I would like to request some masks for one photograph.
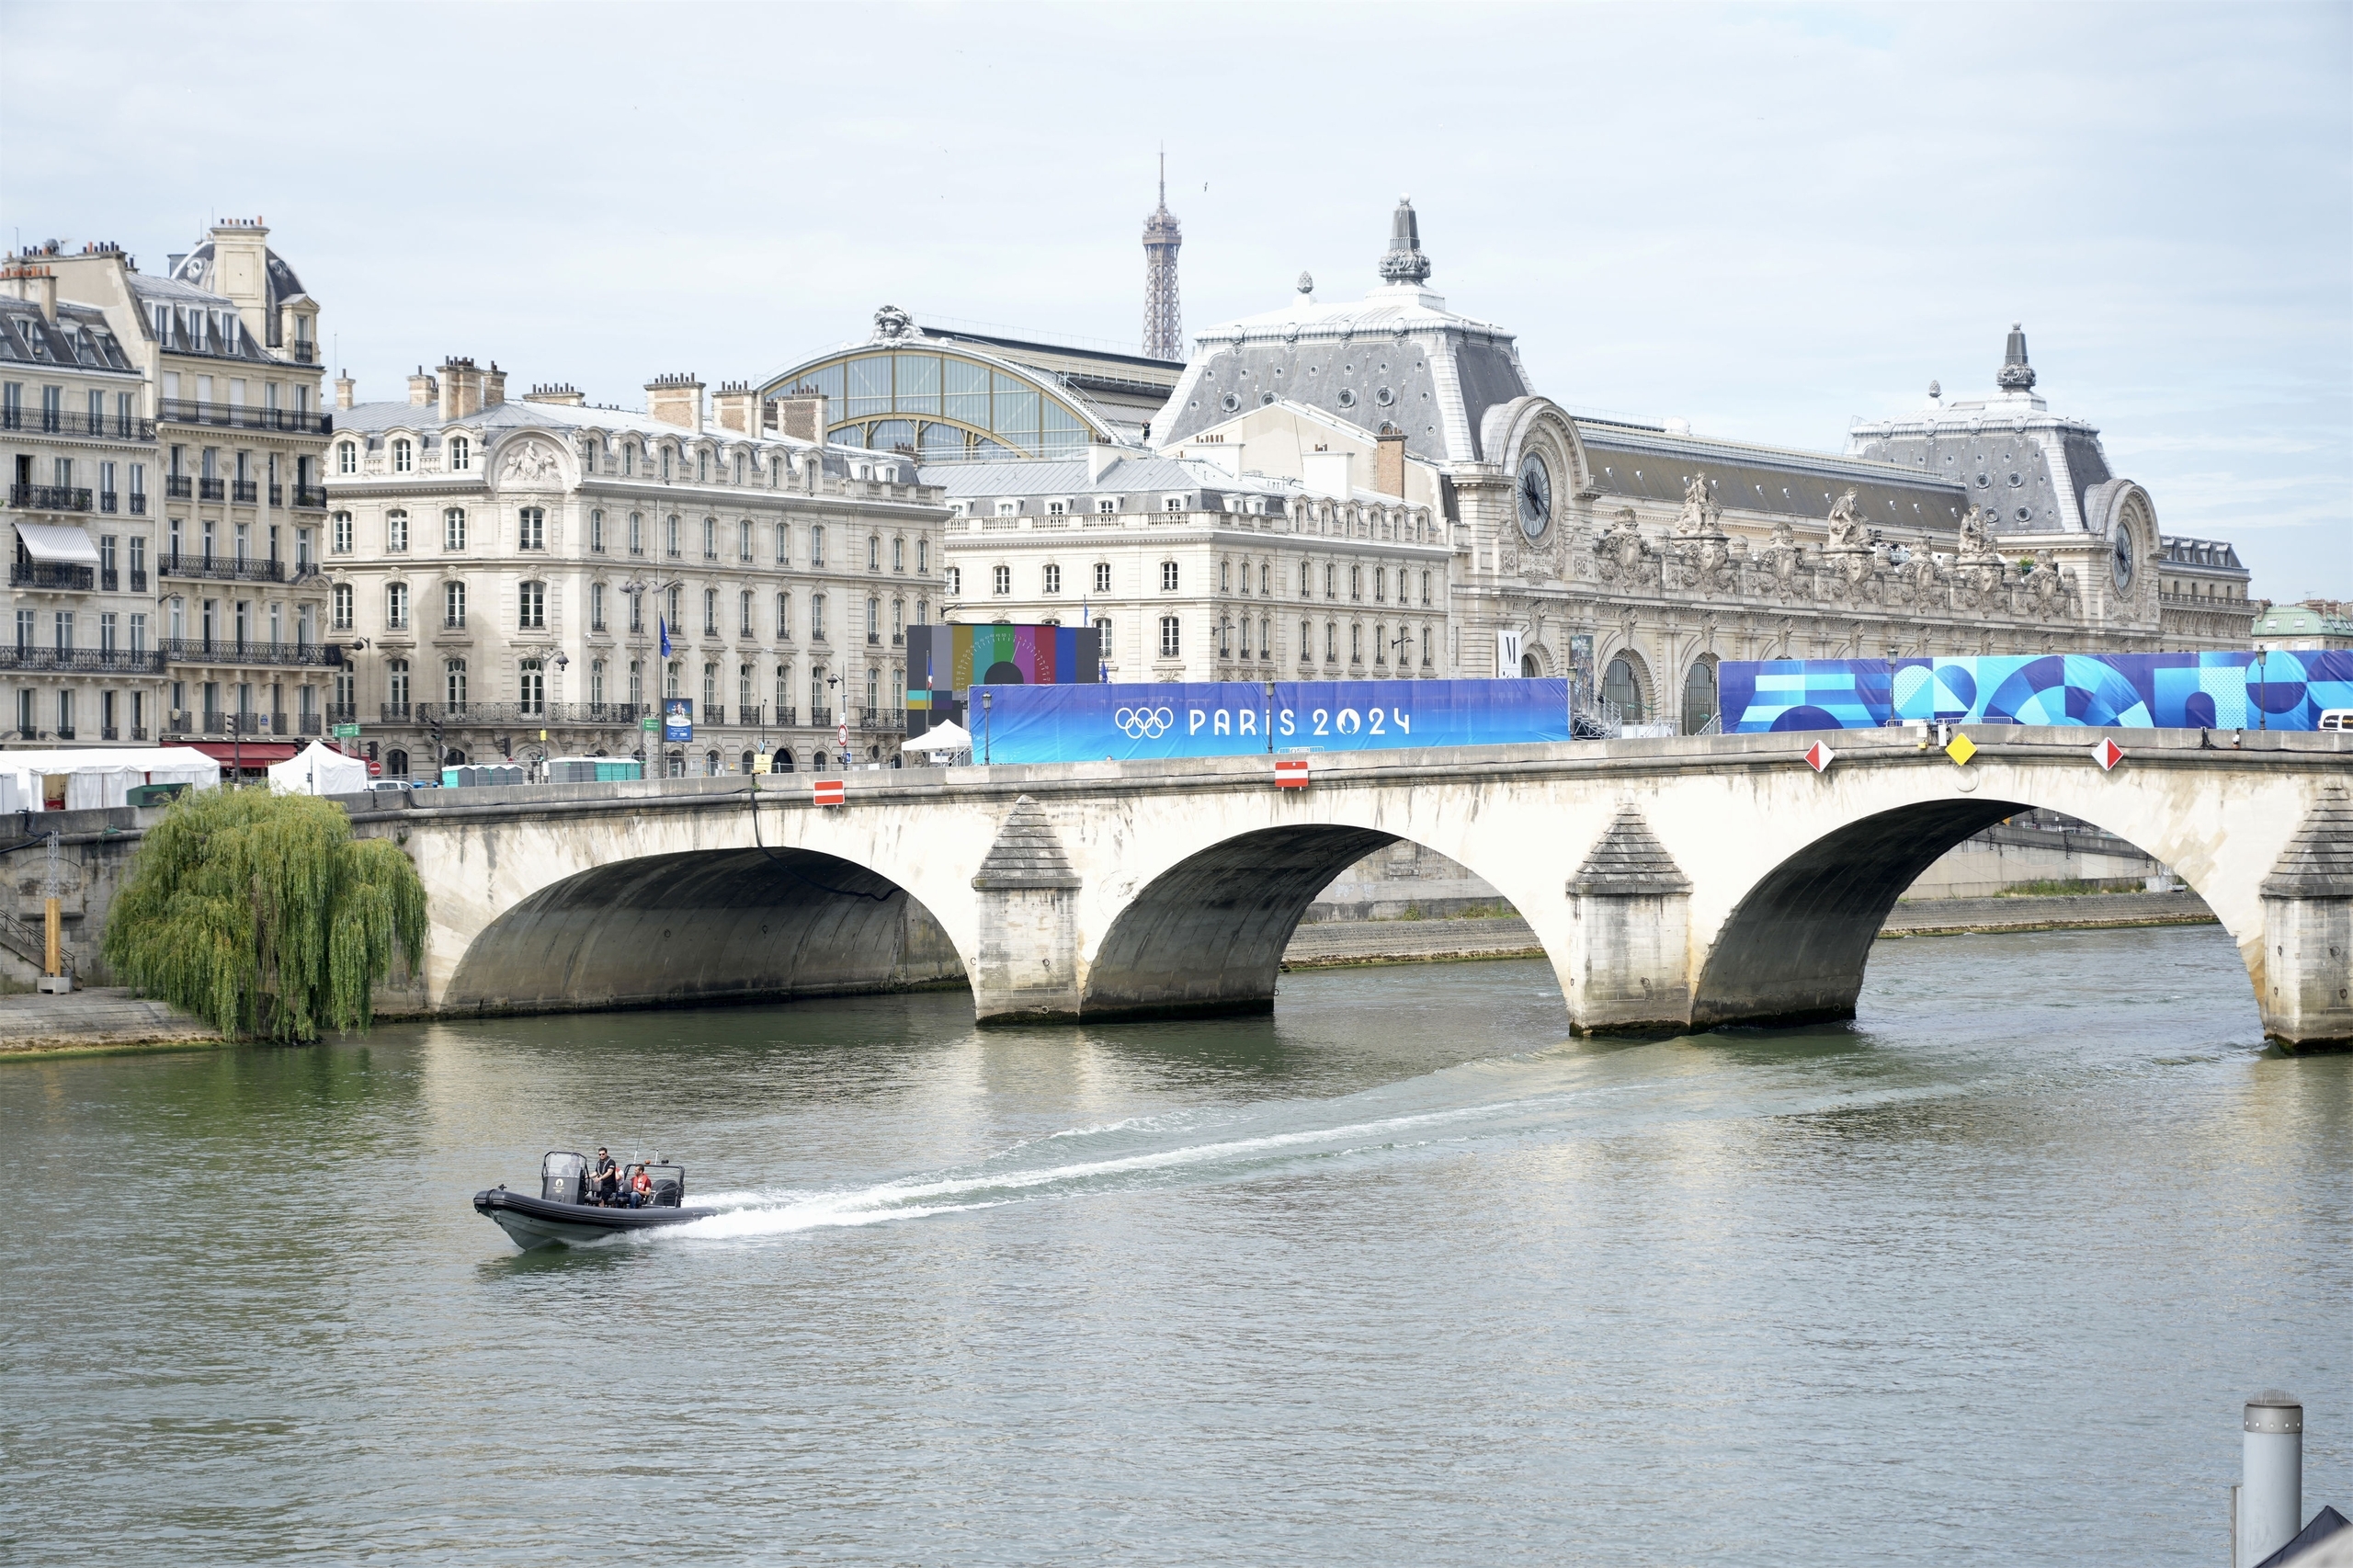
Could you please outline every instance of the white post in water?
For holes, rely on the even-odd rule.
[[[2300,1402],[2286,1392],[2275,1390],[2263,1392],[2245,1403],[2243,1427],[2243,1482],[2238,1493],[2235,1568],[2254,1568],[2293,1539],[2302,1526],[2302,1443],[2303,1411]]]

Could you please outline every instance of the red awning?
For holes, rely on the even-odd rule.
[[[224,766],[241,766],[249,770],[290,760],[297,754],[299,748],[291,744],[270,742],[245,742],[241,744],[189,741],[183,744],[211,757]]]

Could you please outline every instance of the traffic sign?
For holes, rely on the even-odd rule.
[[[356,723],[345,723],[335,726],[333,733],[336,738],[347,739],[358,738],[360,733],[360,726]]]
[[[648,716],[641,720],[641,729],[645,732],[654,732],[662,729],[662,720],[657,716]]]
[[[1945,748],[1947,755],[1958,765],[1965,766],[1979,749],[1964,733],[1956,733],[1951,741]]]
[[[1277,787],[1284,789],[1303,789],[1309,787],[1309,764],[1307,758],[1278,759],[1275,773]]]
[[[814,804],[821,806],[840,806],[845,804],[845,792],[844,780],[838,779],[818,779],[813,781],[813,800]]]
[[[2094,758],[2104,771],[2111,770],[2123,757],[2125,754],[2111,738],[2102,738],[2093,749]]]
[[[1817,740],[1805,752],[1804,758],[1818,774],[1825,772],[1836,757],[1836,751],[1824,742]]]

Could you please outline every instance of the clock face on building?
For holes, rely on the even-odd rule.
[[[2132,555],[2132,536],[2130,528],[2120,527],[2114,534],[2113,544],[2112,571],[2115,583],[2120,590],[2129,589],[2131,584],[2134,569]]]
[[[1518,474],[1518,506],[1519,521],[1527,537],[1532,540],[1540,537],[1549,526],[1552,506],[1552,476],[1541,456],[1531,451],[1523,460]]]

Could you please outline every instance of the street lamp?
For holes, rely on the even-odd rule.
[[[684,579],[653,579],[631,578],[618,585],[620,591],[633,597],[631,647],[642,673],[645,663],[643,655],[647,646],[647,635],[643,630],[642,597],[648,592],[660,593],[683,583]],[[643,726],[644,713],[632,713],[631,718],[639,723],[639,739],[634,756],[641,765],[641,775],[648,765]]]
[[[838,693],[843,684],[843,677],[838,672],[829,674],[826,678],[828,688],[835,693],[833,698],[837,720],[837,740],[838,760],[846,772],[849,761],[847,734],[847,710]]]
[[[984,733],[983,739],[983,764],[988,765],[991,759],[991,743],[993,736],[993,728],[991,721],[994,693],[984,688],[982,694],[982,704],[983,711]]]

